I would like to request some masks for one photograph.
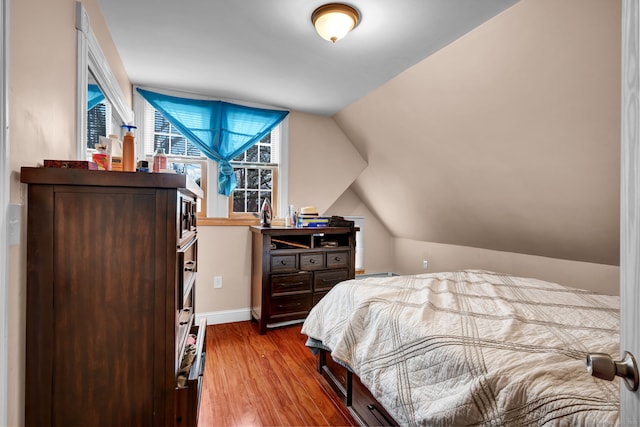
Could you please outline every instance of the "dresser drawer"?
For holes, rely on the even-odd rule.
[[[198,326],[192,328],[191,333],[197,335],[196,342],[196,353],[190,368],[185,376],[177,378],[176,395],[176,417],[175,426],[197,427],[201,392],[202,388],[202,379],[205,367],[206,359],[206,319],[201,319]]]
[[[179,238],[181,242],[192,234],[196,232],[197,205],[195,200],[181,194],[179,206],[180,208],[179,216]]]
[[[342,281],[349,279],[349,273],[347,269],[338,269],[332,270],[318,271],[314,273],[314,291],[327,290],[331,289],[334,285]]]
[[[178,300],[178,309],[184,308],[184,304],[190,293],[196,278],[197,266],[197,250],[198,246],[196,237],[178,251],[178,281],[177,285],[178,289],[178,295],[182,296]]]
[[[271,257],[271,272],[277,272],[294,271],[297,269],[296,264],[296,257],[295,253],[290,255],[279,255]]]
[[[305,294],[301,294],[275,297],[271,299],[271,303],[269,309],[271,318],[281,321],[297,318],[302,318],[307,315],[311,307],[311,292]]]
[[[294,292],[307,291],[311,291],[312,287],[312,280],[313,274],[309,272],[298,272],[300,273],[273,275],[271,278],[271,295],[285,294]]]
[[[339,268],[343,267],[345,268],[349,266],[349,251],[341,251],[339,252],[327,252],[326,257],[326,264],[327,268]]]
[[[324,269],[324,253],[305,253],[300,255],[300,270],[309,270]]]

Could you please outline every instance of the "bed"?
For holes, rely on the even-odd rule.
[[[619,356],[619,297],[600,295],[593,292],[530,278],[520,278],[488,271],[467,270],[455,272],[349,280],[338,284],[313,308],[303,325],[302,332],[308,336],[307,345],[314,351],[321,352],[335,366],[345,368],[349,388],[353,377],[369,391],[389,416],[378,424],[421,425],[535,426],[542,425],[617,425],[619,409],[619,383],[594,379],[586,372],[585,363],[587,353],[598,352]]]

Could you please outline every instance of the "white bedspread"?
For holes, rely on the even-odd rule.
[[[302,332],[332,350],[332,356],[355,373],[400,425],[449,425],[520,426],[556,425],[577,426],[605,426],[618,424],[619,383],[594,379],[585,370],[586,353],[602,352],[619,359],[619,297],[605,296],[540,280],[519,278],[483,271],[455,272],[352,280],[340,283],[312,310],[303,326]]]

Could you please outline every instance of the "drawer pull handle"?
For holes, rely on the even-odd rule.
[[[339,262],[343,260],[339,257],[337,255],[335,258],[334,256],[334,261],[335,261]]]
[[[304,282],[293,282],[291,283],[283,283],[280,285],[285,286],[295,286],[304,285]]]
[[[292,303],[288,304],[281,304],[277,307],[279,308],[296,307],[300,306],[303,304],[301,303]]]
[[[178,323],[181,325],[185,325],[189,323],[188,321],[182,321]]]
[[[315,259],[311,258],[310,260],[309,258],[309,262],[310,264],[314,264],[316,263]]]
[[[196,263],[196,261],[192,260],[185,262],[184,266],[184,270],[187,271],[191,271],[191,272],[195,271]]]
[[[287,265],[287,262],[285,260],[281,260],[281,265]]]

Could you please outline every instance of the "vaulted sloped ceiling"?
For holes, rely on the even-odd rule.
[[[396,237],[444,243],[614,265],[619,262],[620,1],[591,0],[524,0],[411,68],[333,117],[368,164],[351,187]]]

